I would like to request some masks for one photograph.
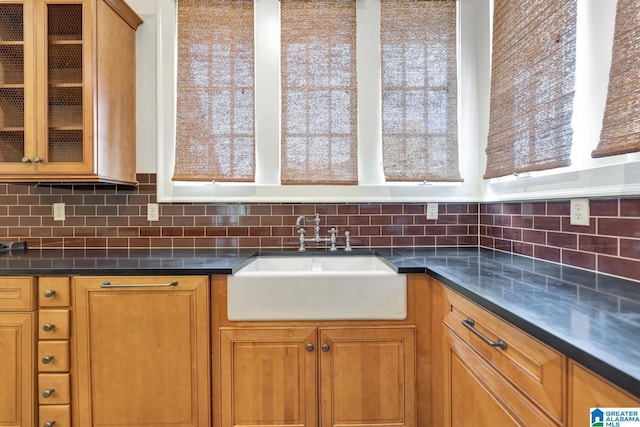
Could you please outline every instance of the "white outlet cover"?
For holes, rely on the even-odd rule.
[[[428,203],[427,206],[426,219],[429,220],[437,220],[438,218],[438,203]]]
[[[147,206],[147,220],[150,221],[158,221],[159,219],[159,205],[156,203],[149,203]]]
[[[589,199],[574,199],[570,201],[570,225],[590,226],[590,216]]]
[[[66,219],[65,214],[65,204],[63,203],[54,203],[53,206],[53,216],[54,221],[63,221]]]

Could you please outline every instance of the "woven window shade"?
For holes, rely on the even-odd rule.
[[[387,181],[460,181],[457,128],[456,0],[382,0],[380,13],[382,61],[382,140],[384,173]]]
[[[356,38],[356,0],[281,0],[281,49],[282,121],[281,184],[357,184],[357,143]]]
[[[608,93],[599,145],[592,153],[592,157],[600,157],[640,151],[640,6],[640,2],[633,0],[618,0],[613,48],[612,63],[610,73]]]
[[[487,168],[484,177],[490,178],[523,172],[549,169],[569,165],[573,133],[571,126],[575,76],[576,15],[576,0],[494,0],[494,21],[489,132],[487,150]]]
[[[253,31],[254,13],[252,0],[178,0],[178,45],[176,144],[176,163],[173,179],[196,181],[253,181],[255,168],[254,105],[254,38]]]

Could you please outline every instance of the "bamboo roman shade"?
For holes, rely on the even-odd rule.
[[[178,0],[177,69],[176,156],[173,180],[210,181],[253,181],[255,168],[254,105],[254,17],[253,0]]]
[[[576,0],[495,0],[491,80],[490,117],[485,178],[492,178],[516,173],[554,168],[569,165],[572,139],[573,135],[571,125],[574,95],[576,28]]]
[[[592,153],[592,157],[600,157],[640,151],[640,2],[633,0],[618,0],[612,58],[607,99],[599,145]]]
[[[281,184],[357,184],[357,152],[356,29],[356,0],[281,0],[281,88],[282,92],[281,171]]]
[[[381,0],[380,22],[381,30],[382,74],[382,140],[384,173],[387,181],[460,181],[458,150],[456,32],[456,0]]]

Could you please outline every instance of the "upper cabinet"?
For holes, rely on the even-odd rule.
[[[123,0],[0,0],[0,181],[73,182],[109,182],[135,184],[135,31],[142,21]]]

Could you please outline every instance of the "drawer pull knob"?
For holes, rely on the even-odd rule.
[[[328,343],[324,343],[321,348],[323,352],[328,352],[330,349],[330,347]]]
[[[43,424],[43,427],[53,427],[56,423],[56,421],[48,421]]]
[[[43,329],[45,332],[49,332],[54,330],[55,328],[55,324],[47,323],[43,325]]]
[[[306,343],[306,351],[311,352],[315,351],[314,350],[314,345],[312,343],[308,343],[307,345]]]
[[[51,388],[53,389],[47,389],[42,392],[42,396],[45,398],[50,398],[52,396],[55,391],[55,389]]]
[[[54,358],[54,356],[52,355],[47,355],[42,358],[42,363],[44,364],[48,364],[52,362]]]
[[[473,318],[470,317],[465,320],[461,321],[464,326],[480,338],[487,344],[493,347],[498,347],[503,350],[506,350],[508,344],[503,340],[499,338],[498,340],[494,341],[490,339],[483,334],[474,327],[475,323]]]
[[[45,298],[50,298],[54,296],[55,296],[56,292],[55,290],[45,290],[43,294]]]

